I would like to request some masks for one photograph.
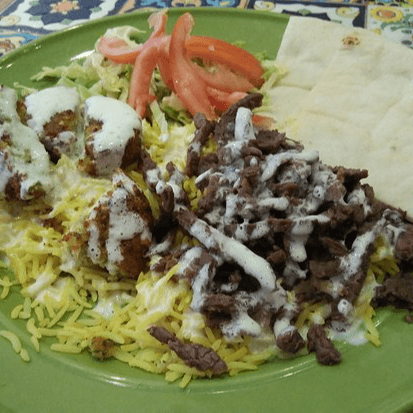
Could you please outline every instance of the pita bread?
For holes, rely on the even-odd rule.
[[[280,80],[280,85],[287,86],[297,87],[310,90],[317,84],[336,52],[338,45],[349,30],[338,24],[325,24],[323,20],[304,17],[297,17],[291,16],[283,37],[277,56],[277,63],[278,63],[288,68],[288,74]]]
[[[365,168],[369,170],[369,177],[366,181],[373,186],[379,199],[404,209],[413,217],[413,175],[410,171],[413,166],[413,51],[403,46],[392,42],[364,29],[346,28],[333,23],[311,18],[292,17],[285,33],[276,62],[286,67],[289,71],[272,94],[277,120],[291,138],[301,141],[307,149],[318,149],[323,162],[332,166],[341,165],[356,168]],[[284,103],[284,110],[277,109]]]

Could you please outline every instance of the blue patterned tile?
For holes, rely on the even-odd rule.
[[[388,39],[404,45],[410,48],[413,48],[413,11],[411,7],[385,6],[375,4],[377,5],[368,5],[367,8],[368,14],[366,27],[378,34],[382,35]]]
[[[11,7],[16,0],[0,0],[0,15],[6,10]]]
[[[28,33],[19,33],[12,31],[4,30],[0,30],[0,56],[25,44],[37,38],[38,37]]]
[[[246,2],[241,0],[135,0],[131,1],[127,1],[123,7],[122,12],[126,12],[133,11],[137,9],[143,10],[152,9],[166,8],[181,7],[225,7],[234,8],[242,6]]]
[[[3,10],[1,10],[0,16],[7,15],[13,12],[17,9],[18,5],[22,3],[25,0],[14,0],[9,3],[9,5]]]
[[[111,14],[115,14],[125,2],[124,0],[27,0],[16,0],[13,4],[6,9],[2,14],[3,16],[12,17],[17,20],[16,24],[36,28],[43,28],[50,31],[54,31],[63,29],[69,26],[104,17]],[[0,27],[4,26],[2,18],[0,21]]]
[[[99,0],[62,0],[57,2],[54,0],[45,0],[39,1],[32,2],[32,6],[25,11],[32,16],[40,18],[44,25],[64,22],[73,21],[83,19],[89,19],[92,13],[92,10],[99,11],[101,10],[100,6],[103,1]]]
[[[406,8],[413,8],[413,0],[370,0],[369,2],[368,0],[368,5],[372,5],[391,6],[398,6]]]
[[[27,27],[10,26],[4,29],[0,29],[0,57],[6,53],[32,41],[48,33],[47,31],[43,30],[33,30]]]
[[[354,3],[348,4],[328,2],[317,2],[307,1],[303,2],[287,1],[251,0],[247,7],[256,10],[264,10],[273,12],[299,16],[305,16],[319,18],[324,20],[337,22],[347,27],[364,27],[365,23],[365,9],[364,5],[359,5]]]

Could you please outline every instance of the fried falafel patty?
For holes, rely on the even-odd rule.
[[[76,89],[63,86],[55,86],[30,94],[23,100],[19,102],[18,109],[22,121],[35,131],[49,154],[52,161],[56,163],[62,154],[71,157],[80,154],[83,148],[83,142],[80,134],[77,133],[78,122],[80,117],[80,98]]]
[[[16,109],[17,103],[17,96],[14,90],[5,86],[0,86],[0,194],[10,201],[28,200],[42,196],[50,183],[50,176],[49,157],[42,144],[40,143],[36,134],[32,129],[22,124],[19,117]]]
[[[85,100],[85,129],[86,149],[85,170],[93,175],[102,176],[109,176],[119,167],[124,168],[133,163],[139,157],[141,142],[141,120],[138,114],[126,103],[102,96],[94,96]]]
[[[106,194],[99,200],[86,221],[89,237],[87,244],[87,255],[93,263],[106,268],[111,275],[119,275],[123,277],[137,279],[140,273],[146,269],[146,260],[145,254],[151,245],[152,237],[153,217],[148,201],[143,193],[132,180],[119,170],[113,175],[112,182],[114,189]]]

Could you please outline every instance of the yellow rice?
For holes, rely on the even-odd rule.
[[[40,352],[40,344],[43,337],[55,338],[50,349],[60,352],[74,354],[87,350],[92,339],[99,337],[110,339],[118,345],[114,357],[119,361],[152,373],[163,374],[168,382],[179,381],[179,387],[185,387],[193,378],[213,376],[211,371],[203,372],[188,366],[171,350],[151,336],[146,330],[153,324],[162,326],[173,332],[179,339],[203,345],[216,351],[229,367],[229,375],[233,376],[243,371],[254,370],[275,354],[274,342],[266,350],[257,353],[251,350],[249,339],[228,343],[219,331],[212,330],[201,320],[198,331],[189,334],[184,327],[192,296],[191,288],[186,281],[174,277],[178,270],[179,264],[170,269],[166,274],[157,274],[150,271],[141,274],[137,281],[108,281],[103,271],[79,262],[64,270],[71,276],[65,277],[66,283],[62,288],[53,290],[53,283],[61,278],[61,267],[71,256],[72,244],[60,233],[51,228],[45,228],[30,218],[35,206],[29,206],[27,211],[10,223],[7,219],[0,220],[0,247],[8,258],[7,266],[14,274],[1,275],[0,282],[1,289],[0,299],[7,299],[12,286],[18,284],[21,289],[22,300],[11,311],[11,318],[27,320],[26,327],[35,350]],[[81,230],[84,220],[93,205],[110,187],[110,181],[80,177],[69,160],[62,158],[57,167],[57,174],[62,180],[62,187],[66,190],[53,206],[53,210],[43,217],[58,218],[67,232]],[[379,334],[374,324],[374,312],[371,306],[372,289],[377,279],[385,274],[397,272],[397,265],[381,239],[369,271],[367,283],[355,306],[355,314],[363,320],[366,328],[366,336],[374,345],[380,345]],[[134,297],[123,306],[114,305],[114,315],[107,319],[93,309],[98,300],[99,293],[122,291]],[[296,322],[299,331],[310,324],[315,317],[326,317],[329,307],[322,302],[304,306]],[[148,199],[154,216],[159,216],[159,199],[147,187],[140,173],[129,169],[128,174],[142,190]],[[156,159],[162,159],[169,146],[156,140],[154,132],[147,128],[145,144],[152,144],[152,155]],[[202,193],[196,188],[193,178],[187,178],[182,186],[188,195],[192,207],[195,211]],[[31,358],[15,334],[2,330],[0,335],[9,340],[14,350],[26,362]],[[47,278],[48,287],[41,300],[30,296],[30,288],[42,274]],[[174,244],[197,243],[178,232]],[[205,150],[215,150],[211,141]],[[72,187],[70,178],[75,178],[76,186]],[[7,211],[8,205],[0,205]],[[182,158],[177,164],[184,164]]]

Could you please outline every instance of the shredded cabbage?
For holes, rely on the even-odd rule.
[[[143,143],[149,152],[154,161],[161,167],[165,167],[168,162],[174,161],[175,165],[182,169],[185,167],[187,150],[188,145],[194,138],[195,127],[192,121],[182,126],[176,123],[168,123],[165,114],[161,109],[158,103],[155,100],[150,106],[153,115],[151,124],[144,119],[142,124],[143,132]]]
[[[138,39],[140,35],[145,34],[146,32],[131,26],[122,26],[110,28],[105,32],[104,36],[108,38],[115,38],[121,40],[125,42],[127,47],[131,49],[135,48],[139,43],[135,42],[134,38]]]
[[[132,71],[132,65],[128,64],[120,64],[112,62],[107,59],[101,54],[95,51],[88,55],[82,63],[75,61],[67,66],[59,66],[55,68],[45,67],[37,74],[30,79],[36,81],[48,79],[57,79],[57,85],[62,85],[74,87],[78,90],[82,100],[94,95],[102,95],[112,97],[122,101],[126,101],[129,89],[129,83]]]
[[[272,107],[273,104],[271,99],[269,93],[276,85],[281,78],[287,73],[287,69],[281,66],[276,64],[275,60],[262,60],[261,63],[264,69],[263,77],[265,81],[259,90],[259,92],[263,94],[263,100],[262,105],[254,110],[254,113],[258,113],[273,119],[276,120],[273,115],[274,111]]]

